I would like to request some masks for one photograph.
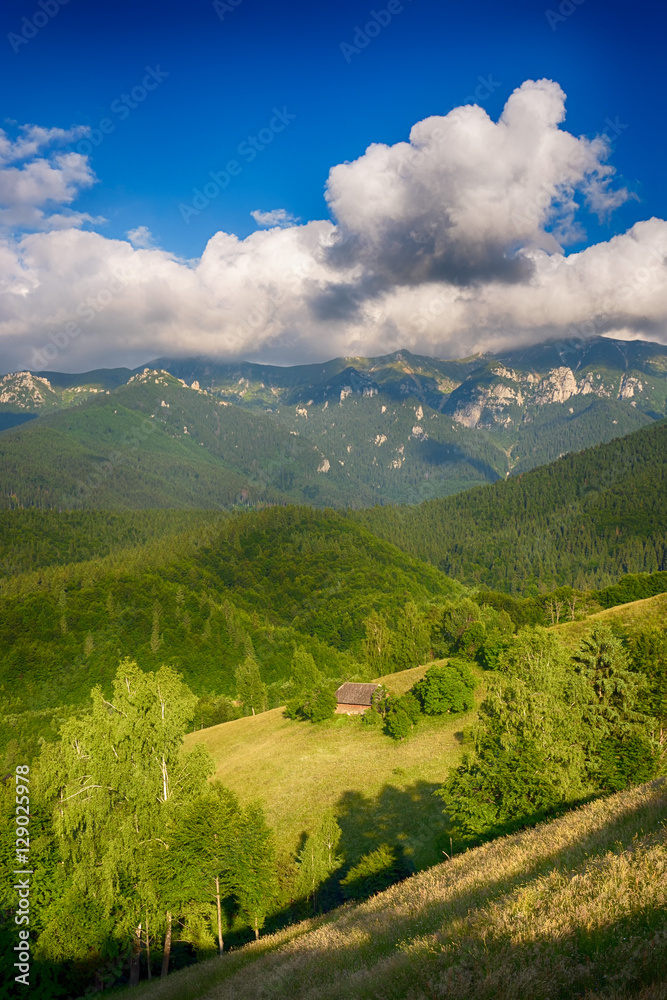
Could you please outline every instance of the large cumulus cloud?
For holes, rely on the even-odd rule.
[[[580,208],[605,216],[629,196],[614,180],[605,139],[574,137],[564,127],[564,96],[558,84],[545,80],[526,83],[510,96],[498,123],[474,105],[416,123],[407,142],[372,146],[358,160],[332,168],[326,192],[333,220],[286,226],[287,213],[279,209],[254,213],[265,228],[242,240],[221,231],[212,236],[199,261],[184,261],[154,246],[139,218],[128,243],[72,226],[85,220],[73,218],[65,229],[53,204],[69,205],[94,178],[85,157],[70,162],[65,154],[44,155],[45,146],[58,140],[57,129],[24,134],[23,163],[16,166],[17,149],[0,138],[0,188],[5,212],[16,213],[24,232],[6,231],[0,247],[0,333],[5,369],[22,366],[79,369],[102,364],[140,363],[157,355],[194,353],[289,362],[408,348],[447,357],[558,336],[611,334],[665,339],[667,222],[652,218],[607,242],[567,255],[568,242],[581,237]],[[11,199],[19,181],[9,171],[25,172],[22,198]]]

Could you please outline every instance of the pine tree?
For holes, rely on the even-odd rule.
[[[267,702],[267,687],[262,683],[258,662],[251,656],[247,656],[235,671],[235,676],[237,695],[247,713],[256,714],[265,710]]]
[[[256,938],[278,894],[275,842],[273,832],[267,824],[261,806],[252,803],[243,810],[236,853],[234,859],[236,888],[235,892],[241,911],[245,915],[253,929]]]
[[[658,761],[659,750],[652,732],[654,720],[639,709],[648,686],[644,678],[630,670],[627,654],[620,640],[607,625],[596,626],[589,638],[583,641],[580,651],[574,658],[578,671],[589,687],[591,698],[585,714],[588,730],[586,745],[589,770],[599,786],[606,790],[617,791],[631,784],[649,780],[654,775]]]

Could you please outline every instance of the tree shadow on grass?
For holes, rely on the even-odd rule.
[[[367,796],[355,790],[343,793],[335,807],[336,816],[342,832],[340,851],[348,868],[358,863],[362,857],[384,845],[392,847],[403,861],[406,875],[434,864],[443,859],[441,844],[446,829],[441,800],[434,794],[441,785],[433,782],[418,781],[404,788],[386,784],[376,796]]]

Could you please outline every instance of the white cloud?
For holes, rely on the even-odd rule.
[[[289,213],[283,208],[268,211],[254,210],[250,213],[257,224],[262,227],[271,228],[275,227],[286,228],[294,225],[299,221],[296,217]]]
[[[92,185],[96,181],[87,157],[75,152],[47,151],[47,147],[65,144],[86,134],[88,129],[84,127],[75,127],[68,130],[27,125],[21,127],[17,138],[11,139],[4,130],[0,130],[0,226],[16,230],[49,230],[81,225],[86,222],[100,222],[85,213],[75,212],[67,209],[56,211],[56,207],[67,206],[75,200],[81,190]]]
[[[574,137],[563,128],[564,96],[555,82],[526,83],[511,95],[499,122],[493,122],[481,108],[468,106],[415,124],[409,141],[392,146],[372,145],[358,160],[332,168],[326,191],[334,220],[280,227],[289,218],[284,210],[252,213],[260,225],[272,225],[243,239],[220,231],[210,239],[199,261],[185,261],[152,246],[146,226],[128,232],[129,243],[70,227],[9,237],[0,242],[0,337],[7,366],[77,370],[99,365],[138,364],[160,355],[194,353],[289,362],[385,352],[401,347],[443,356],[457,356],[560,336],[612,334],[667,341],[667,221],[650,218],[611,240],[568,255],[563,248],[580,226],[582,197],[592,212],[608,212],[628,196],[614,185],[605,140]],[[61,203],[87,181],[87,165],[51,160],[53,170],[72,170],[70,179],[43,174],[39,191],[61,192]],[[24,203],[38,205],[36,194]]]
[[[4,130],[0,129],[0,166],[30,158],[34,156],[52,144],[65,144],[71,142],[88,134],[89,130],[87,126],[76,126],[70,129],[52,128],[46,128],[34,125],[19,126],[19,136],[15,139],[11,139]]]
[[[155,242],[152,234],[146,226],[141,225],[125,233],[132,246],[138,249],[151,249],[155,248]]]

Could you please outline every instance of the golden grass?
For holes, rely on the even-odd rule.
[[[577,646],[583,637],[587,636],[596,623],[617,624],[625,628],[632,628],[637,626],[648,627],[655,626],[664,628],[667,620],[667,592],[644,599],[617,606],[594,614],[580,621],[562,623],[551,627],[568,646]]]
[[[363,725],[360,717],[336,716],[332,721],[315,725],[286,719],[282,707],[251,717],[246,717],[187,735],[186,744],[199,742],[207,746],[217,764],[215,776],[244,800],[261,800],[283,851],[297,850],[302,834],[314,831],[325,809],[334,807],[344,833],[341,848],[348,862],[355,860],[384,841],[400,842],[410,863],[418,870],[438,862],[442,856],[434,842],[442,827],[442,803],[432,795],[461,757],[461,729],[472,721],[474,713],[453,717],[425,718],[408,738],[396,743],[379,729]],[[427,668],[421,667],[388,677],[397,679],[396,692],[407,689]]]
[[[383,684],[391,694],[395,696],[400,696],[408,691],[417,681],[421,679],[429,668],[437,664],[444,664],[448,660],[438,660],[424,665],[390,674],[384,675],[375,679],[374,683]]]
[[[232,953],[133,992],[144,1000],[399,1000],[557,1000],[574,997],[614,1000],[665,1000],[667,996],[667,783],[664,779],[584,806],[550,823],[486,844],[415,876],[360,905],[344,907],[324,917],[291,928]]]

